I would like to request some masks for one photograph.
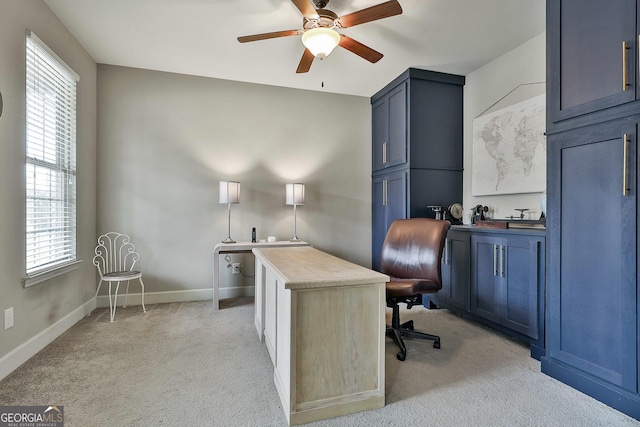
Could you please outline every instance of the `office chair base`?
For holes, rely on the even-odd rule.
[[[440,337],[435,335],[425,333],[414,330],[414,324],[413,320],[410,320],[401,324],[399,320],[399,307],[396,303],[393,307],[392,320],[392,325],[387,325],[386,336],[393,339],[400,349],[397,355],[398,360],[402,361],[406,360],[406,347],[404,343],[403,337],[433,340],[433,347],[437,349],[441,349]]]

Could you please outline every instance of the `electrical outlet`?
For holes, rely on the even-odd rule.
[[[235,274],[240,274],[240,263],[232,263],[232,274],[237,275]]]
[[[4,313],[4,329],[6,330],[14,326],[14,311],[13,307],[10,308],[5,310]]]

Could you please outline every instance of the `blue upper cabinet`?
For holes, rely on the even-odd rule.
[[[407,101],[406,88],[407,84],[403,83],[373,104],[372,108],[373,112],[373,162],[372,171],[382,170],[386,168],[403,164],[407,162]]]
[[[638,97],[638,34],[636,20],[638,12],[637,0],[547,0],[548,68],[547,72],[548,98],[548,130],[552,130],[558,122],[602,110],[603,116],[607,115],[606,109],[635,101]],[[630,105],[627,108],[638,108]]]
[[[462,134],[464,77],[455,75],[411,68],[404,73],[372,97],[372,134],[373,138],[372,157],[372,173],[395,167],[404,167],[434,169],[459,170],[463,169]]]

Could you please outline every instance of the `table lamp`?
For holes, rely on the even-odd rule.
[[[300,241],[297,235],[297,228],[296,207],[299,205],[304,205],[305,188],[305,184],[299,183],[286,183],[286,205],[293,205],[294,213],[294,236],[289,241]]]
[[[237,242],[230,237],[230,220],[231,204],[239,204],[240,196],[240,183],[231,181],[219,181],[219,204],[228,204],[228,237],[221,243],[235,243]]]

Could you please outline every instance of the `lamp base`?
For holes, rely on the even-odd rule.
[[[226,239],[221,242],[224,243],[235,243],[237,242],[229,237],[226,238]]]
[[[299,242],[302,240],[300,239],[296,236],[295,236],[293,237],[288,241],[293,242]]]

